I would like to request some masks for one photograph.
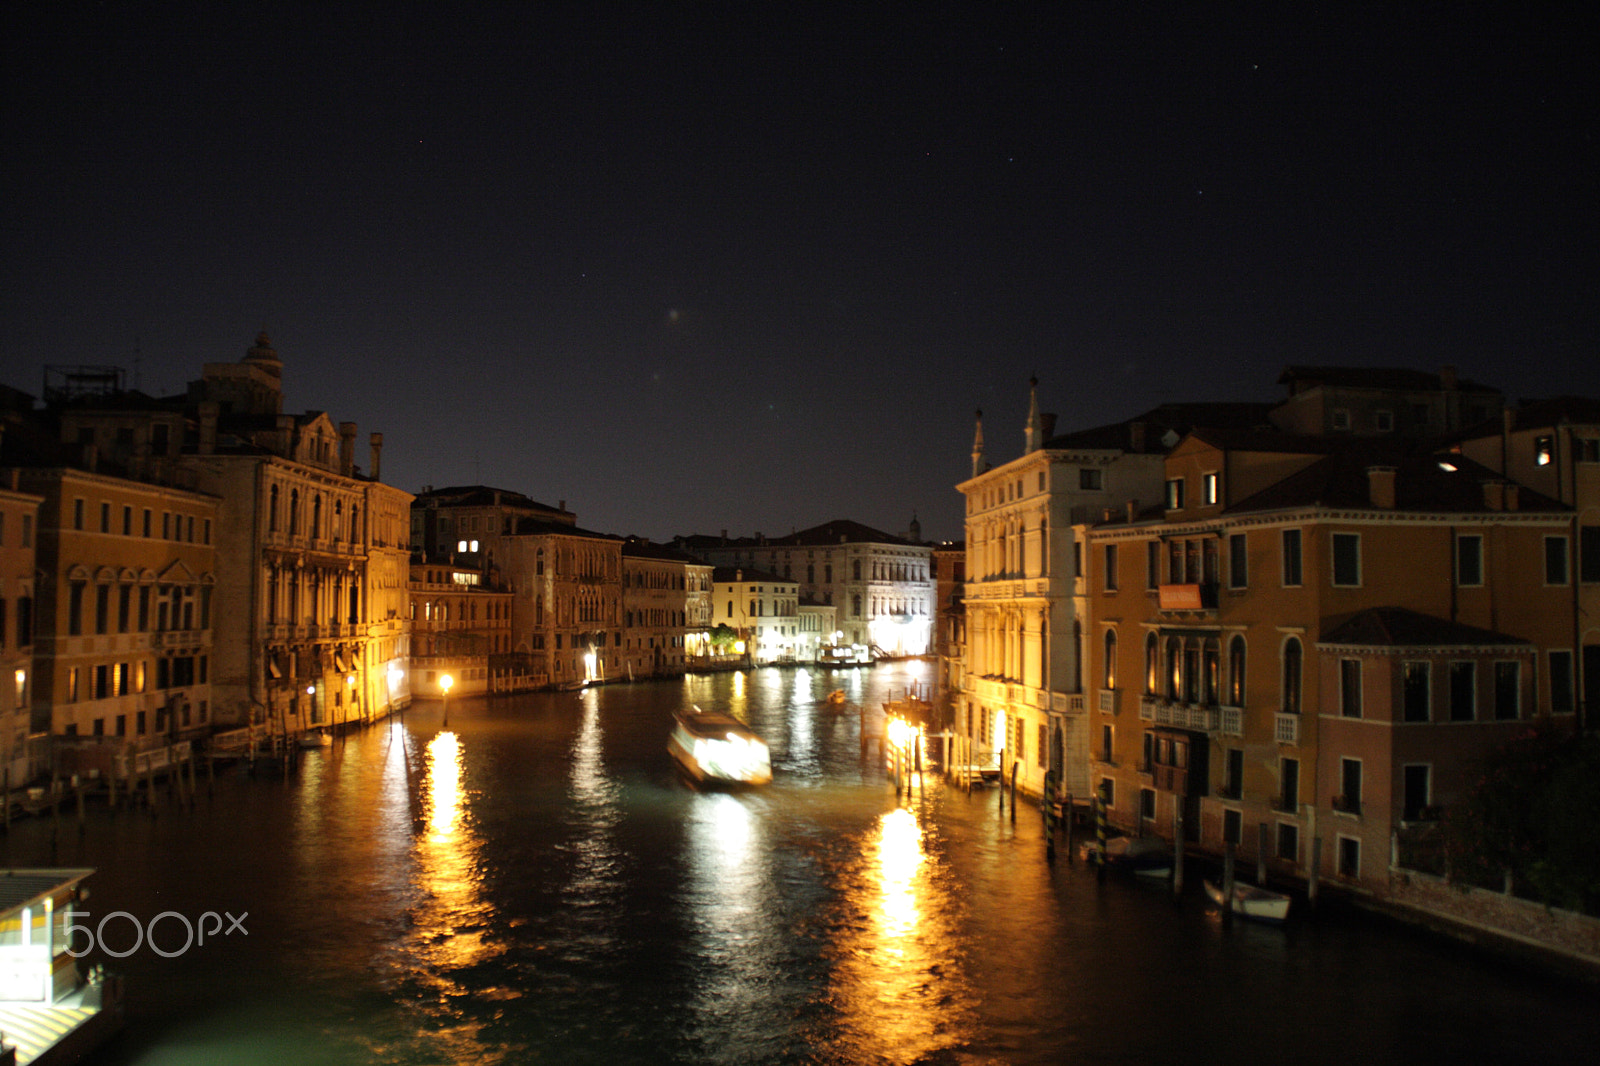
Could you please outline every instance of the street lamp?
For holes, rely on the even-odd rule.
[[[447,673],[442,675],[439,682],[442,694],[443,710],[443,723],[444,727],[448,728],[448,694],[450,689],[453,685],[453,677]]]

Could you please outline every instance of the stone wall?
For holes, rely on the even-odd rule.
[[[1425,918],[1437,918],[1464,931],[1484,933],[1600,969],[1600,919],[1553,908],[1504,893],[1450,883],[1439,877],[1413,871],[1395,870],[1382,900],[1387,905]]]

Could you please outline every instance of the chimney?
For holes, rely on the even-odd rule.
[[[1491,511],[1503,511],[1506,506],[1506,482],[1499,479],[1485,479],[1482,483],[1485,507]]]
[[[199,403],[199,454],[210,455],[215,453],[220,406],[217,401],[206,400]]]
[[[1127,521],[1130,523],[1134,522],[1138,511],[1139,500],[1135,499],[1131,499],[1126,502]]]
[[[1386,509],[1394,509],[1396,500],[1396,467],[1372,466],[1367,468],[1369,495],[1370,502],[1375,507]]]
[[[374,432],[369,435],[370,451],[370,468],[368,472],[369,477],[375,481],[380,480],[381,472],[381,454],[383,442],[383,433]]]
[[[353,471],[354,447],[355,438],[357,433],[357,425],[353,422],[343,422],[339,423],[340,441],[339,455],[340,459],[340,475],[350,477]]]
[[[1129,423],[1130,452],[1141,453],[1145,450],[1147,428],[1146,423],[1139,421]]]

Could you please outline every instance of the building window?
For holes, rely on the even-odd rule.
[[[1239,533],[1229,535],[1229,588],[1240,589],[1247,588],[1248,582],[1247,542],[1245,534]]]
[[[1346,431],[1350,429],[1351,422],[1350,413],[1347,409],[1334,409],[1331,414],[1331,425],[1333,430],[1338,431]]]
[[[1117,579],[1118,545],[1114,544],[1105,544],[1104,549],[1104,586],[1107,591],[1114,591],[1118,588]]]
[[[1449,676],[1450,721],[1473,721],[1475,717],[1476,677],[1475,662],[1468,660],[1458,660],[1450,663]]]
[[[1351,879],[1358,879],[1360,872],[1360,861],[1361,845],[1359,839],[1343,836],[1339,836],[1337,850],[1337,871],[1340,876]]]
[[[1570,580],[1570,575],[1568,559],[1569,541],[1566,536],[1548,536],[1544,538],[1545,580],[1546,585],[1567,585]]]
[[[1286,529],[1282,533],[1283,586],[1288,587],[1297,587],[1301,585],[1303,576],[1301,531],[1297,529]]]
[[[1284,713],[1299,714],[1301,705],[1302,657],[1301,644],[1297,638],[1291,637],[1285,644],[1283,653],[1282,690],[1282,707]]]
[[[1573,653],[1569,650],[1548,652],[1551,713],[1556,714],[1571,714],[1575,712],[1574,689]]]
[[[1281,860],[1293,863],[1298,863],[1298,827],[1290,823],[1279,823],[1277,827],[1277,846],[1276,855]]]
[[[1223,813],[1223,843],[1238,846],[1242,843],[1242,812],[1236,809],[1225,809]]]
[[[1095,468],[1079,468],[1079,489],[1086,491],[1100,491],[1103,487],[1103,471]]]
[[[1552,464],[1554,457],[1554,437],[1548,435],[1534,438],[1534,457],[1537,466],[1546,466]]]
[[[1150,695],[1156,695],[1159,690],[1160,669],[1159,660],[1159,642],[1155,633],[1149,633],[1146,638],[1145,647],[1145,692]]]
[[[1483,584],[1483,539],[1481,535],[1461,535],[1456,538],[1456,583],[1460,586],[1478,586]]]
[[[1104,688],[1114,690],[1117,686],[1116,656],[1117,642],[1115,630],[1107,629],[1104,635],[1104,651],[1103,666]]]
[[[1157,589],[1161,583],[1160,576],[1160,542],[1156,540],[1146,541],[1146,589]]]
[[[1182,509],[1184,505],[1184,482],[1182,478],[1166,480],[1165,497],[1165,505],[1168,510]]]
[[[1403,665],[1403,721],[1408,722],[1426,722],[1430,720],[1431,694],[1430,663],[1411,660]]]
[[[1376,430],[1381,433],[1388,433],[1394,430],[1394,413],[1389,410],[1376,410],[1374,414],[1374,422]]]
[[[1228,705],[1236,707],[1243,707],[1245,702],[1245,657],[1246,647],[1244,637],[1236,634],[1230,639],[1229,650]]]
[[[84,527],[85,501],[82,498],[74,499],[73,514],[73,529],[82,531]]]
[[[1292,813],[1297,812],[1299,804],[1299,776],[1300,764],[1298,759],[1290,758],[1282,758],[1280,765],[1280,792],[1278,798],[1278,806],[1280,810]]]
[[[1520,717],[1520,663],[1513,661],[1499,661],[1494,664],[1494,715],[1497,720],[1512,720]]]
[[[1341,659],[1340,664],[1341,696],[1341,716],[1348,718],[1362,718],[1362,694],[1361,690],[1362,672],[1362,662],[1357,659]]]
[[[1154,820],[1156,816],[1156,792],[1152,789],[1140,788],[1140,815],[1142,820]]]
[[[1240,799],[1243,793],[1244,755],[1243,749],[1231,748],[1225,750],[1224,765],[1224,776],[1221,793],[1225,798]]]
[[[1402,821],[1416,821],[1422,819],[1431,802],[1431,767],[1426,764],[1407,764],[1402,767],[1402,786],[1403,790]]]
[[[1360,534],[1350,533],[1333,533],[1332,538],[1333,570],[1332,581],[1335,586],[1344,587],[1359,587],[1361,582]]]
[[[1341,773],[1340,779],[1342,791],[1335,804],[1335,809],[1356,814],[1361,813],[1363,776],[1361,759],[1344,757],[1340,759]]]
[[[1579,532],[1579,572],[1580,580],[1585,583],[1600,583],[1600,526],[1581,526]]]
[[[1220,693],[1220,648],[1216,638],[1206,638],[1201,651],[1201,702],[1207,705],[1214,705],[1218,702]]]
[[[1219,501],[1218,474],[1214,472],[1207,472],[1202,474],[1201,480],[1202,484],[1202,503],[1206,505],[1216,505]]]

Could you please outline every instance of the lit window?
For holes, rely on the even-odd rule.
[[[1202,504],[1213,505],[1218,502],[1218,475],[1214,472],[1209,472],[1202,475]]]
[[[1542,466],[1548,465],[1553,461],[1554,453],[1554,438],[1550,436],[1542,436],[1535,439],[1534,443],[1535,459],[1537,465]]]
[[[1182,509],[1184,505],[1184,482],[1182,478],[1170,479],[1166,482],[1166,508],[1170,510]]]

